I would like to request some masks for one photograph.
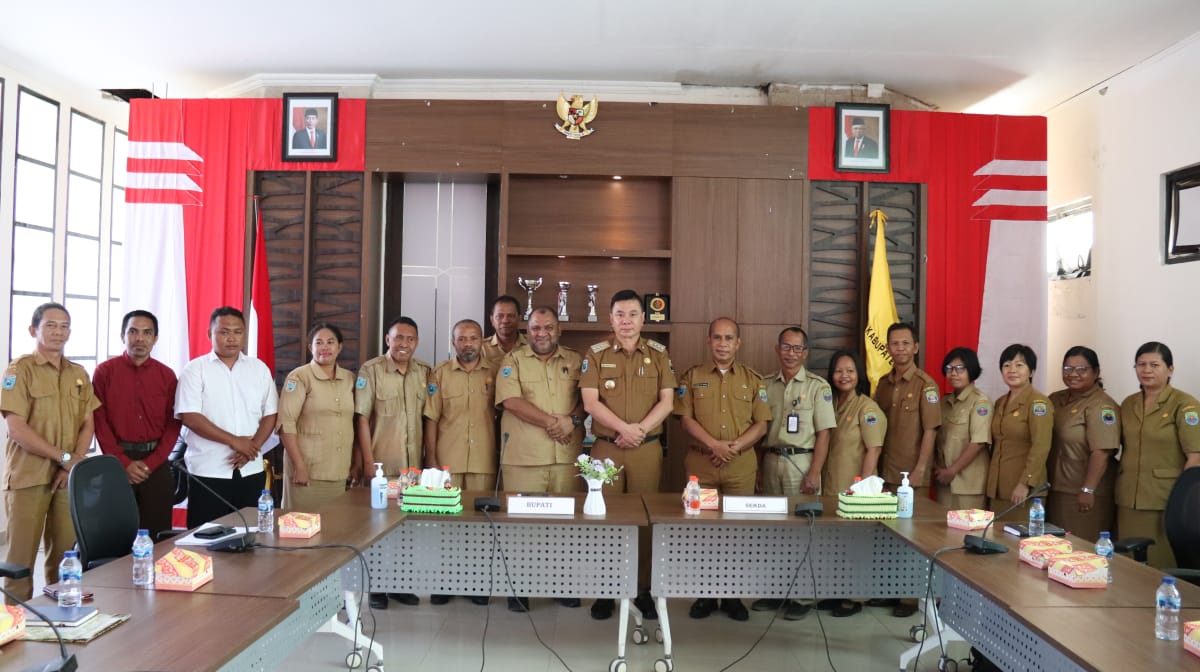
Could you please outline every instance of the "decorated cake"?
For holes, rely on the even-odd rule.
[[[214,579],[212,557],[176,547],[155,562],[155,589],[163,590],[193,591]]]
[[[1200,656],[1200,621],[1191,621],[1183,623],[1183,641],[1185,650],[1195,655]]]
[[[320,514],[292,512],[280,516],[277,522],[279,537],[284,538],[310,538],[321,532],[321,519]]]
[[[1072,553],[1073,547],[1070,541],[1053,535],[1042,535],[1044,536],[1022,538],[1019,544],[1019,558],[1023,562],[1039,569],[1047,569],[1053,559],[1059,556]]]
[[[23,608],[13,605],[4,605],[0,607],[0,645],[23,637],[26,625],[25,626],[26,617]]]
[[[878,494],[859,494],[843,492],[838,495],[837,515],[842,518],[853,519],[892,519],[897,518],[898,497],[894,494],[886,492]]]
[[[993,512],[979,509],[967,509],[963,510],[958,510],[948,511],[947,516],[947,527],[964,530],[978,530],[987,526],[993,519]]]
[[[1108,561],[1102,557],[1088,552],[1074,552],[1057,556],[1051,562],[1048,572],[1049,578],[1074,588],[1095,588],[1104,589],[1108,587]]]

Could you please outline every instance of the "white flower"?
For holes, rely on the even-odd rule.
[[[608,468],[615,468],[615,464],[613,460],[610,458],[605,458],[604,463]]]
[[[581,464],[581,465],[585,465],[589,464],[589,457],[586,453],[582,453],[577,457],[577,462]]]

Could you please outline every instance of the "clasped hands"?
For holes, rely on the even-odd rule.
[[[227,460],[234,469],[239,469],[250,461],[258,458],[259,454],[259,448],[253,443],[253,437],[245,436],[238,436],[228,444],[233,451]]]
[[[569,415],[551,415],[551,422],[544,428],[548,436],[555,442],[565,445],[569,444],[575,428],[573,421]]]

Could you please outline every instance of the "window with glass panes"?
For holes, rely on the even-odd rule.
[[[104,152],[104,123],[72,110],[70,124],[67,199],[65,278],[65,304],[72,317],[72,333],[65,350],[66,357],[93,371],[98,359],[98,331],[100,280],[101,211],[101,188]]]

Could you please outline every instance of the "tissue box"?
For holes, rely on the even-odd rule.
[[[0,646],[11,641],[22,638],[25,632],[25,622],[26,618],[23,608],[13,605],[3,605],[0,609]]]
[[[1200,656],[1200,621],[1192,621],[1183,623],[1183,641],[1185,650],[1195,655]]]
[[[279,537],[284,538],[311,538],[321,531],[321,518],[319,514],[292,512],[280,516],[277,522]]]
[[[1073,549],[1071,542],[1065,539],[1051,535],[1025,538],[1019,542],[1019,557],[1022,562],[1039,569],[1046,569],[1054,558],[1062,555],[1071,553]]]
[[[719,495],[717,489],[705,488],[701,488],[701,510],[717,510],[719,507]]]
[[[985,527],[993,520],[994,512],[977,509],[967,509],[961,510],[948,511],[947,516],[947,525],[951,528],[965,530],[977,530]]]
[[[1074,588],[1092,588],[1107,589],[1108,563],[1106,559],[1092,553],[1082,552],[1074,552],[1056,557],[1051,561],[1049,569],[1049,578]]]
[[[155,589],[162,590],[193,591],[214,579],[212,557],[179,548],[174,548],[155,563]]]

